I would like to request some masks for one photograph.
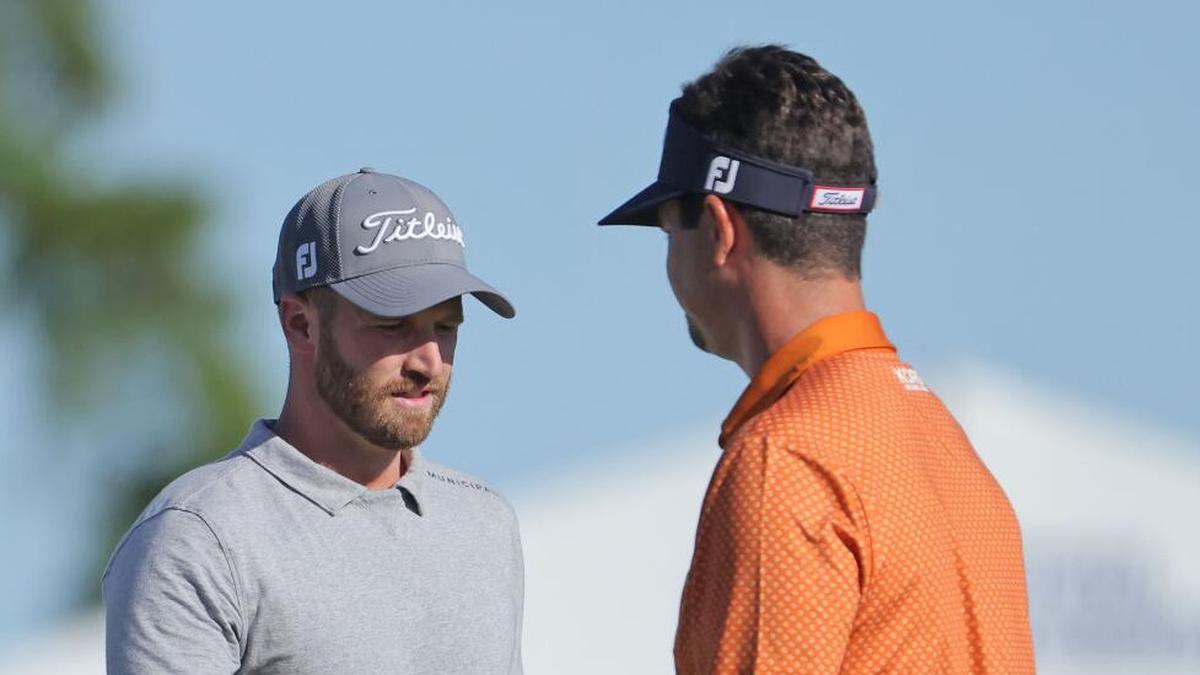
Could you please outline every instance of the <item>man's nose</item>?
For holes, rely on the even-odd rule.
[[[439,343],[434,337],[429,337],[410,352],[406,365],[410,371],[421,374],[431,379],[435,379],[440,375],[444,364]]]

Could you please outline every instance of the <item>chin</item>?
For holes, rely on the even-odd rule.
[[[687,328],[689,337],[695,346],[702,351],[724,358],[728,358],[722,354],[720,349],[716,348],[713,341],[698,325],[691,315],[687,315],[686,319],[687,323]]]

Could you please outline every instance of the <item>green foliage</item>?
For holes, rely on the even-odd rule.
[[[255,402],[243,365],[225,342],[229,307],[223,291],[193,269],[206,214],[202,200],[192,187],[132,181],[110,185],[90,179],[105,172],[103,166],[81,166],[67,158],[66,147],[89,117],[98,113],[107,95],[106,76],[88,3],[83,0],[27,0],[0,5],[0,239],[5,255],[0,261],[0,276],[7,291],[0,299],[9,316],[29,317],[44,340],[43,364],[54,406],[71,414],[61,415],[97,441],[97,451],[119,450],[157,457],[134,476],[106,477],[119,480],[106,539],[98,544],[105,552],[164,482],[185,469],[223,454],[240,439]],[[139,411],[113,396],[119,381],[150,387],[186,412],[169,432],[170,451],[163,456],[150,448],[128,448],[147,435],[138,429]],[[172,372],[146,372],[154,363],[172,363]],[[104,423],[114,414],[127,421],[122,426]]]

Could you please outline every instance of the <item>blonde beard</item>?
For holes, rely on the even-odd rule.
[[[422,385],[407,379],[373,388],[364,373],[356,372],[342,357],[331,331],[323,329],[316,365],[316,381],[318,393],[338,418],[353,431],[372,444],[382,448],[399,451],[417,446],[427,437],[448,393],[450,382],[449,374],[440,382],[431,382],[427,385],[433,398],[430,408],[426,410],[397,410],[391,400],[393,392],[402,389],[410,390]]]

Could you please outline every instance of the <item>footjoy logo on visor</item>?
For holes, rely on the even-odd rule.
[[[366,230],[378,230],[369,246],[359,246],[354,249],[358,254],[365,255],[372,253],[381,245],[398,241],[428,239],[454,241],[465,248],[461,229],[449,218],[445,221],[440,221],[433,212],[427,212],[420,218],[414,216],[416,207],[404,210],[386,211],[373,214],[364,219],[361,225]]]
[[[861,210],[865,194],[865,188],[841,188],[814,186],[813,196],[808,209],[815,211],[856,211]]]
[[[705,190],[721,194],[729,194],[734,189],[740,162],[725,156],[717,156],[711,161],[705,186]]]

